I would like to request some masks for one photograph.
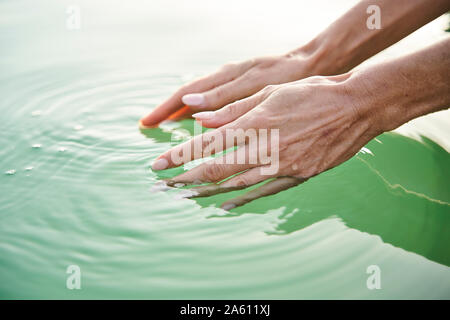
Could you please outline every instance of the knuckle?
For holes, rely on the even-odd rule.
[[[241,62],[232,61],[227,63],[221,67],[221,71],[228,72],[235,71],[240,69],[243,63]]]
[[[304,178],[310,178],[314,176],[315,176],[320,173],[319,169],[315,167],[310,167],[306,168],[302,168],[298,173],[298,176],[300,176]]]
[[[249,58],[248,62],[250,66],[254,66],[257,65],[263,61],[264,61],[265,58],[263,57],[254,57],[250,59]]]
[[[182,96],[186,94],[190,93],[192,85],[192,83],[188,83],[183,85],[179,88],[178,93],[178,94]]]
[[[231,63],[228,63],[224,65],[217,71],[222,72],[227,72],[231,71],[234,67]]]
[[[234,68],[239,65],[239,63],[234,61],[233,61],[226,63],[223,67],[226,69],[230,69]]]
[[[262,57],[255,66],[255,69],[260,70],[264,70],[272,67],[278,63],[279,59],[275,57]]]
[[[249,181],[247,177],[243,176],[239,176],[235,178],[234,177],[234,181],[233,185],[237,187],[241,187],[249,185]]]
[[[220,87],[216,87],[213,91],[211,97],[214,100],[222,100],[226,94],[226,91],[223,86],[218,86]]]
[[[266,93],[270,93],[276,90],[277,86],[275,85],[267,85],[263,88],[263,92]]]
[[[239,108],[237,103],[231,103],[233,104],[229,104],[225,110],[226,110],[227,115],[232,116],[234,116],[238,114],[238,112]]]
[[[261,70],[255,67],[249,70],[243,75],[243,79],[246,81],[256,81],[261,79]]]
[[[203,177],[205,181],[209,181],[211,182],[220,180],[224,178],[225,170],[224,166],[222,164],[212,163],[206,165],[203,171]]]
[[[268,97],[269,96],[271,96],[281,89],[279,85],[267,85],[262,89],[261,94],[264,99]]]
[[[290,93],[290,89],[287,87],[278,87],[269,92],[268,93],[271,99],[283,99],[284,96]],[[275,100],[278,101],[280,100]]]

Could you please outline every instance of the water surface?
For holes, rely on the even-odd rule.
[[[0,185],[0,298],[102,298],[205,299],[384,298],[450,298],[450,189],[448,112],[444,112],[414,122],[395,133],[384,134],[366,146],[370,152],[361,153],[346,163],[299,186],[273,196],[260,199],[228,213],[216,207],[239,191],[196,200],[176,199],[177,191],[158,192],[151,189],[159,179],[182,172],[184,167],[157,174],[149,170],[153,159],[172,145],[172,134],[181,138],[193,130],[193,121],[187,120],[148,132],[139,132],[137,120],[194,75],[209,72],[226,61],[290,49],[311,37],[355,1],[326,1],[287,3],[275,8],[269,0],[237,8],[238,1],[212,5],[205,1],[188,5],[155,1],[137,6],[117,1],[81,1],[82,28],[74,32],[65,27],[67,1],[17,1],[0,1],[1,86]],[[375,59],[380,59],[420,47],[443,36],[440,20]],[[66,286],[68,265],[80,265],[82,276],[82,290],[68,290]],[[378,264],[382,273],[382,290],[368,290],[366,268]]]

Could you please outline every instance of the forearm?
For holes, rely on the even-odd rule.
[[[352,73],[345,82],[346,88],[358,107],[358,115],[363,118],[369,118],[375,130],[379,133],[392,130],[409,121],[420,116],[450,107],[450,36],[446,39],[412,54],[383,63],[361,69]]]
[[[372,56],[400,40],[417,29],[441,15],[450,9],[450,1],[446,0],[363,0],[351,9],[306,45],[291,52],[310,57],[312,75],[331,75],[346,72]],[[381,16],[381,29],[369,29],[366,24],[369,16],[366,9],[371,5],[376,5],[380,8]]]

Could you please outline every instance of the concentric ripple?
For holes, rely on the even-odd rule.
[[[261,199],[228,214],[213,206],[235,193],[197,200],[177,200],[176,191],[150,191],[158,177],[148,169],[150,161],[170,145],[171,132],[158,129],[144,135],[137,129],[136,120],[181,83],[180,76],[134,74],[115,72],[82,72],[78,70],[44,70],[9,80],[2,110],[9,110],[2,131],[1,167],[5,173],[2,177],[0,210],[1,228],[0,236],[2,297],[76,297],[64,287],[65,268],[73,263],[82,267],[84,288],[81,297],[164,298],[334,298],[420,296],[431,288],[433,297],[448,297],[450,254],[438,243],[449,243],[449,234],[443,226],[449,226],[448,153],[431,141],[420,142],[394,134],[385,135],[370,143],[368,149],[344,165],[304,184],[275,196]],[[370,292],[365,286],[367,265],[379,264],[388,280],[382,293]],[[180,126],[191,131],[193,122],[185,121],[171,127],[173,132]],[[441,178],[430,180],[438,171]],[[406,167],[401,159],[410,161]],[[422,172],[411,172],[420,167]],[[416,290],[406,290],[414,285]]]
[[[82,298],[195,299],[401,298],[450,299],[450,210],[448,124],[442,121],[439,126],[427,117],[413,139],[390,132],[370,142],[362,152],[346,163],[290,190],[252,202],[229,213],[216,207],[241,191],[193,200],[180,198],[178,189],[162,190],[156,182],[185,170],[180,168],[158,173],[150,171],[150,162],[174,142],[181,141],[194,132],[192,119],[144,132],[138,130],[137,121],[188,79],[191,72],[208,73],[226,61],[292,49],[324,28],[352,1],[281,2],[274,7],[272,2],[235,3],[238,13],[228,2],[194,1],[186,5],[170,5],[160,0],[135,2],[102,0],[82,2],[82,26],[80,30],[66,30],[66,1],[44,0],[37,7],[32,0],[0,2],[0,44],[1,50],[0,70],[0,298],[37,298],[78,299]],[[434,26],[417,41],[402,42],[394,49],[401,53],[412,51],[408,46],[420,46],[442,30]],[[67,290],[67,270],[71,264],[81,268],[81,290]],[[368,290],[368,266],[377,265],[381,271],[381,290]],[[431,128],[433,141],[420,136],[425,128]],[[297,29],[298,21],[310,27]]]

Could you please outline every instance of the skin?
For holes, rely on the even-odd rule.
[[[214,73],[200,78],[183,86],[139,122],[141,129],[152,128],[184,107],[183,97],[190,94],[203,94],[204,102],[199,105],[189,105],[189,109],[185,108],[173,118],[181,118],[189,116],[193,113],[209,110],[216,110],[228,104],[256,93],[268,85],[285,83],[316,75],[337,75],[348,71],[370,57],[400,40],[412,32],[446,12],[450,9],[450,2],[446,0],[376,0],[363,0],[342,16],[316,37],[306,44],[287,53],[275,56],[261,57],[241,62],[226,64]],[[369,16],[366,11],[369,5],[378,5],[382,14],[382,29],[369,30],[365,24]]]
[[[181,164],[172,162],[171,157],[186,147],[194,149],[195,144],[206,145],[218,132],[224,133],[226,129],[279,129],[279,169],[272,175],[261,174],[260,169],[265,164],[257,163],[231,164],[219,163],[220,158],[211,160],[170,180],[168,184],[201,182],[219,182],[233,175],[230,179],[220,183],[190,189],[195,191],[194,196],[204,196],[248,187],[271,178],[278,178],[244,196],[228,201],[221,206],[227,210],[242,205],[259,197],[275,193],[303,182],[319,174],[340,164],[353,156],[369,141],[383,132],[390,131],[414,118],[435,111],[446,109],[450,102],[450,38],[412,54],[387,62],[337,76],[322,77],[318,76],[281,85],[269,86],[253,96],[231,104],[215,112],[204,112],[193,116],[202,120],[206,126],[218,128],[169,150],[157,159],[167,161],[168,167],[173,167]],[[203,156],[193,153],[184,163]]]
[[[345,72],[450,9],[450,3],[446,0],[434,0],[432,7],[428,0],[379,0],[376,4],[382,9],[382,30],[369,30],[365,25],[367,17],[366,9],[372,1],[362,1],[309,43],[287,54],[273,57],[259,58],[227,65],[214,74],[204,77],[184,86],[140,122],[141,129],[151,127],[183,108],[189,94],[201,95],[201,101],[189,106],[187,114],[191,114],[205,126],[218,129],[206,133],[168,151],[156,159],[152,169],[160,170],[180,165],[172,162],[173,154],[179,154],[183,148],[195,149],[194,145],[207,146],[218,132],[223,133],[228,129],[279,129],[280,142],[279,169],[271,175],[261,174],[261,168],[268,165],[263,163],[224,164],[214,159],[168,181],[169,186],[179,183],[214,182],[210,185],[192,188],[191,196],[204,196],[244,188],[271,178],[268,183],[238,198],[232,199],[223,204],[222,208],[229,210],[260,197],[272,194],[299,184],[349,159],[369,141],[383,132],[391,130],[416,117],[445,108],[450,104],[449,53],[449,39],[411,55],[373,66],[335,76],[310,76],[315,75],[333,75]],[[182,163],[202,157],[202,153],[192,152],[192,156]],[[246,147],[246,160],[257,151]],[[224,149],[233,146],[225,143]]]

